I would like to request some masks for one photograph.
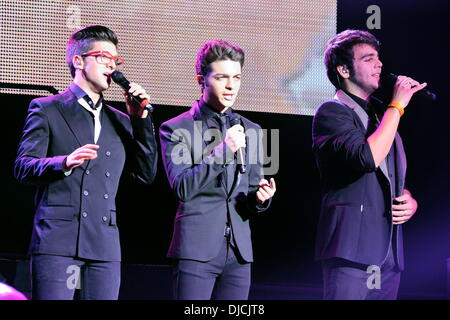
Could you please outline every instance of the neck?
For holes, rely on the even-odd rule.
[[[73,81],[76,84],[90,97],[94,104],[94,105],[97,104],[97,103],[101,96],[101,92],[97,92],[86,83],[86,81],[84,81],[78,77],[76,76]]]
[[[229,107],[227,107],[220,105],[221,106],[216,105],[213,103],[211,103],[204,99],[204,96],[202,96],[201,99],[202,101],[215,111],[219,113],[225,113]]]
[[[218,109],[219,114],[220,113],[225,113],[228,109],[230,107],[225,107],[219,111]]]
[[[366,101],[369,101],[370,95],[373,93],[366,90],[357,86],[347,85],[346,85],[344,89],[345,90],[350,93]]]

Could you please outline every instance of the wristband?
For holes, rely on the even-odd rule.
[[[396,102],[392,102],[387,106],[390,108],[394,108],[398,110],[400,114],[400,116],[403,116],[404,112],[404,108],[401,103]]]

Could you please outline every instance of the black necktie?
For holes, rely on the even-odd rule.
[[[230,192],[234,182],[236,170],[236,165],[234,161],[226,165],[226,170],[223,171],[222,176],[222,180],[225,185],[227,193]],[[228,240],[230,244],[234,247],[236,246],[231,225],[230,213],[231,212],[227,211],[227,222],[225,228],[224,235]],[[219,122],[222,134],[222,140],[225,140],[226,132],[230,125],[229,117],[225,114],[219,114],[217,117]],[[224,162],[226,158],[225,153],[224,153]],[[226,151],[226,146],[225,148],[224,152]]]
[[[236,167],[234,162],[227,164],[226,169],[223,173],[223,181],[226,187],[228,193],[231,189],[234,181],[235,171]],[[222,138],[224,141],[226,134],[226,132],[229,126],[229,120],[227,115],[225,114],[221,114],[217,116],[221,129],[222,134]],[[223,159],[225,162],[226,158],[225,151],[226,153],[226,148],[225,146]]]
[[[222,139],[226,138],[225,137],[226,131],[228,129],[227,126],[227,118],[225,114],[220,114],[216,116],[216,117],[220,126],[220,127],[222,134]]]

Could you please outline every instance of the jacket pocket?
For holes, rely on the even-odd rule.
[[[110,221],[109,225],[112,226],[116,226],[116,210],[110,210]]]

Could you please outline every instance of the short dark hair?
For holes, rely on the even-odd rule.
[[[107,41],[113,43],[116,47],[118,43],[118,39],[115,33],[107,27],[99,25],[91,25],[73,32],[69,39],[66,50],[66,60],[69,67],[70,72],[73,78],[75,75],[75,69],[73,65],[72,60],[75,55],[80,55],[91,50],[94,42],[99,41]]]
[[[337,89],[341,89],[340,79],[342,79],[337,71],[338,66],[344,65],[348,68],[350,76],[354,74],[353,61],[353,46],[360,44],[367,44],[371,46],[376,50],[379,51],[380,47],[380,43],[370,32],[359,30],[346,30],[341,32],[329,40],[324,54],[324,62],[326,67],[327,75],[330,81]]]
[[[240,62],[241,68],[243,67],[245,55],[243,50],[239,46],[235,45],[223,40],[218,39],[206,42],[201,46],[197,54],[196,65],[196,74],[206,76],[210,71],[210,64],[216,61],[227,60],[235,61]]]

